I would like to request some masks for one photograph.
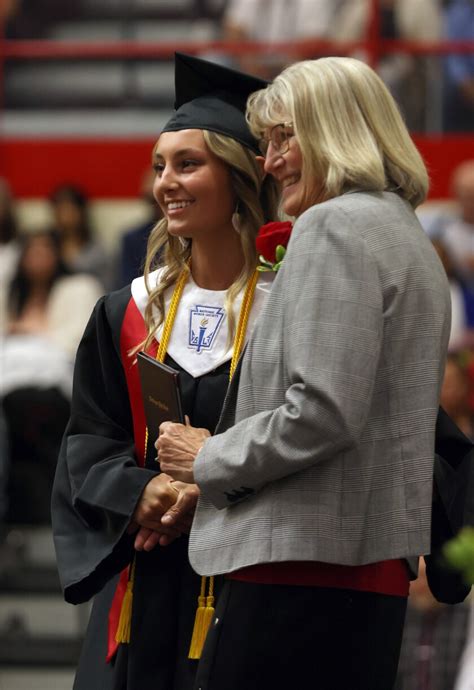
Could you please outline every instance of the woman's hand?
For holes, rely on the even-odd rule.
[[[192,427],[186,417],[186,425],[170,422],[163,422],[160,426],[160,434],[155,444],[161,469],[176,480],[190,484],[194,484],[193,465],[196,456],[207,438],[211,436],[210,432],[205,429]]]

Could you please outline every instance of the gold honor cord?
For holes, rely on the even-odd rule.
[[[202,576],[201,581],[201,586],[188,658],[193,659],[200,658],[209,627],[214,615],[214,576],[208,577]],[[233,350],[230,368],[229,380],[231,380],[234,373],[242,350],[259,273],[255,270],[247,284],[243,298],[236,332],[233,345]],[[163,328],[163,332],[156,356],[157,361],[163,362],[166,355],[168,344],[181,296],[190,273],[189,263],[182,271],[176,284]],[[115,640],[120,643],[130,643],[131,618],[135,572],[135,555],[130,570],[130,575],[123,601]],[[145,440],[145,458],[148,441],[148,429],[146,429]],[[206,596],[207,579],[209,579],[208,592]]]

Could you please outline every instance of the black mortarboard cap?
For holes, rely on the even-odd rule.
[[[161,132],[175,131],[186,129],[204,129],[227,135],[259,154],[258,142],[251,134],[245,119],[246,101],[251,93],[266,87],[268,83],[262,79],[242,73],[219,64],[181,53],[175,53],[175,112]]]

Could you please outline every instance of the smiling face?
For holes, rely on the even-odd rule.
[[[156,175],[153,187],[154,197],[160,206],[167,221],[168,231],[171,235],[187,238],[199,238],[210,237],[227,232],[234,232],[231,221],[236,201],[231,182],[231,176],[228,166],[207,148],[202,131],[189,129],[161,134],[154,151],[154,167]]]
[[[290,216],[297,216],[301,211],[304,195],[304,190],[302,180],[302,172],[303,160],[301,150],[294,135],[288,138],[288,150],[284,153],[280,153],[275,147],[270,138],[265,159],[265,171],[275,177],[281,186],[281,200],[283,211]],[[288,135],[293,132],[287,132]]]
[[[266,156],[264,167],[265,171],[270,174],[279,182],[281,189],[281,205],[285,214],[296,217],[300,215],[311,206],[324,201],[324,185],[315,178],[311,180],[310,187],[303,176],[303,156],[295,135],[289,139],[289,149],[284,153],[280,153],[274,149],[270,141]]]

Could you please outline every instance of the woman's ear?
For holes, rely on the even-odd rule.
[[[257,154],[256,159],[257,163],[261,169],[263,179],[265,178],[267,174],[264,168],[265,160],[264,156],[258,155]]]

